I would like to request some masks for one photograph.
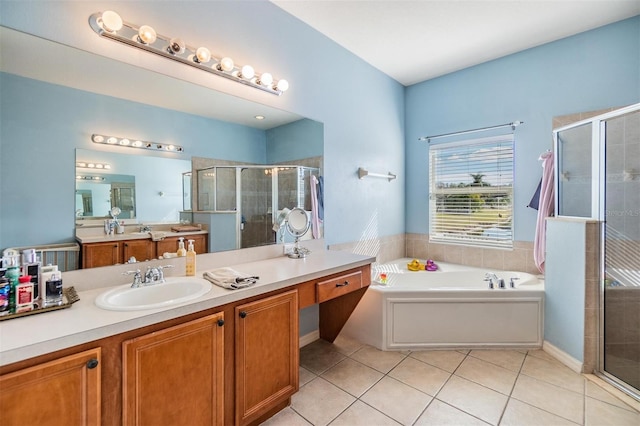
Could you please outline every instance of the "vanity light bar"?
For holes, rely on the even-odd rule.
[[[82,175],[77,175],[76,178],[78,180],[83,180],[100,181],[104,181],[105,179],[105,178],[100,176]]]
[[[186,44],[182,39],[169,37],[159,34],[149,25],[139,26],[126,22],[114,11],[106,11],[92,14],[89,19],[90,26],[99,36],[167,58],[233,81],[271,93],[279,96],[289,88],[289,83],[283,79],[275,81],[270,73],[256,74],[254,69],[249,65],[241,66],[235,65],[231,58],[225,57],[219,59],[212,57],[210,50],[203,46],[195,48]],[[214,65],[208,65],[212,60]]]
[[[109,170],[111,169],[111,165],[106,163],[102,163],[82,162],[77,162],[76,165],[77,168],[83,168],[94,169],[101,170],[99,169]]]
[[[141,149],[150,150],[176,152],[184,152],[184,148],[182,146],[171,144],[161,144],[159,143],[118,137],[98,134],[93,134],[91,137],[92,142],[104,145],[110,145]]]

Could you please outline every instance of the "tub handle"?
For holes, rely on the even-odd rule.
[[[515,285],[514,280],[518,280],[521,278],[517,277],[511,277],[510,280],[510,288],[515,288]]]
[[[349,285],[349,283],[350,282],[346,281],[343,283],[336,283],[336,287],[343,287]]]

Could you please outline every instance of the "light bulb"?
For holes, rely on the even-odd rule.
[[[195,56],[196,62],[202,63],[206,63],[210,61],[211,57],[211,54],[209,50],[205,47],[200,47],[196,50],[196,54]]]
[[[157,37],[156,31],[151,27],[147,25],[144,25],[139,28],[138,35],[138,37],[141,42],[145,44],[152,44],[156,41]]]
[[[173,145],[169,145],[165,148],[170,151],[171,151],[175,150],[175,146]]]
[[[95,165],[95,168],[99,169],[103,169],[104,167],[104,165],[99,163]]]
[[[225,58],[222,58],[218,66],[219,70],[226,71],[224,72],[229,72],[233,70],[234,68],[234,63],[232,59],[228,57],[223,57]]]
[[[109,137],[106,142],[109,144],[116,144],[117,142],[117,138],[113,137]]]
[[[112,32],[116,32],[120,30],[123,26],[123,21],[121,17],[116,12],[112,11],[104,11],[101,16],[102,23],[102,27],[105,31]]]
[[[81,175],[77,175],[76,178],[77,179],[82,179],[82,176]]]
[[[92,137],[93,142],[97,143],[101,143],[104,142],[104,137],[101,135],[94,134]]]
[[[276,89],[281,91],[284,92],[289,89],[289,84],[287,80],[282,79],[280,80],[279,80],[275,87]]]
[[[185,42],[182,39],[178,38],[172,38],[170,40],[168,48],[167,48],[169,53],[175,54],[179,54],[184,52],[186,48]]]
[[[269,73],[263,73],[260,77],[260,79],[259,80],[261,85],[266,86],[271,86],[271,85],[273,82],[273,78],[271,74]]]
[[[88,166],[86,167],[91,168],[95,168],[95,164],[91,163],[90,163],[86,165]]]
[[[104,169],[106,169],[110,170],[111,168],[112,167],[108,164],[104,164]]]
[[[242,67],[241,72],[241,77],[245,79],[250,80],[255,76],[255,72],[253,67],[249,65],[246,65]]]
[[[86,163],[82,162],[78,162],[80,163],[77,163],[77,167],[85,168],[87,166]]]
[[[125,138],[119,141],[119,144],[123,146],[128,146],[130,144],[130,140]]]
[[[143,145],[142,141],[138,140],[137,140],[132,143],[133,148],[134,147],[141,147]]]

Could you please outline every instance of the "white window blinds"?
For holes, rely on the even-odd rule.
[[[433,145],[429,146],[430,186],[430,241],[456,243],[493,247],[511,248],[513,244],[513,164],[514,142],[513,135],[504,136]]]

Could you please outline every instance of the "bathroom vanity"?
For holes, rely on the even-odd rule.
[[[257,285],[233,292],[216,286],[203,297],[170,308],[123,312],[103,310],[93,304],[95,297],[105,291],[104,287],[79,291],[80,300],[71,309],[7,321],[0,323],[2,339],[0,350],[0,407],[6,420],[17,414],[19,423],[42,423],[41,415],[49,410],[66,413],[64,423],[99,424],[257,424],[289,405],[291,396],[298,390],[299,353],[299,310],[319,303],[319,330],[321,338],[333,342],[370,283],[370,265],[376,258],[335,251],[315,250],[307,259],[292,259],[282,256],[236,264],[228,264],[224,254],[198,255],[199,271],[219,266],[224,262],[239,271],[261,276]],[[95,276],[97,270],[71,272],[68,281]],[[118,274],[126,265],[109,268],[109,273],[122,282]],[[33,400],[52,402],[38,410],[33,409]],[[65,389],[61,393],[50,389]]]

